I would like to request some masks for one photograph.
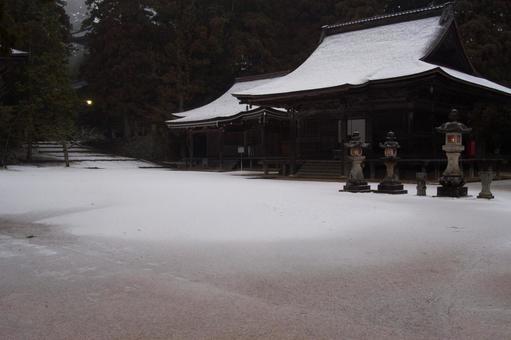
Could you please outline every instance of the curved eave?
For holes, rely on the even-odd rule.
[[[509,98],[511,98],[511,93],[507,93],[499,90],[455,77],[445,71],[440,67],[439,67],[416,74],[392,78],[374,80],[370,80],[362,84],[352,85],[354,84],[344,84],[339,86],[284,93],[261,95],[241,95],[233,94],[242,104],[263,105],[260,103],[264,103],[272,101],[279,101],[289,99],[300,99],[332,94],[342,92],[359,89],[363,89],[373,85],[388,84],[395,83],[401,81],[424,78],[429,76],[440,75],[456,82],[473,87],[479,88],[486,91]],[[265,105],[277,106],[274,103]]]
[[[166,122],[167,126],[172,129],[194,128],[205,127],[218,127],[223,124],[229,123],[239,119],[245,120],[252,119],[256,119],[264,115],[271,118],[276,119],[284,120],[288,118],[287,112],[285,112],[269,108],[258,108],[253,110],[241,112],[235,115],[227,117],[219,117],[203,120],[192,121],[182,122],[176,122],[171,120]]]
[[[511,99],[511,93],[507,93],[503,91],[489,87],[479,84],[465,80],[459,78],[451,75],[442,69],[438,68],[431,71],[435,72],[455,82],[469,86],[481,89],[500,96],[507,98],[507,99]]]

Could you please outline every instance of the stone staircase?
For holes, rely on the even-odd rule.
[[[114,161],[118,162],[137,161],[134,158],[124,157],[101,153],[89,147],[81,145],[80,143],[70,143],[68,146],[68,154],[70,162],[97,162]],[[63,144],[56,142],[46,141],[48,142],[37,142],[32,144],[32,162],[37,163],[62,163],[65,161]],[[24,159],[27,152],[28,146],[25,145],[22,150],[23,154],[20,159]]]
[[[303,178],[320,179],[330,179],[334,180],[346,178],[342,176],[343,168],[343,163],[340,161],[309,160],[308,160],[301,166],[295,177]]]

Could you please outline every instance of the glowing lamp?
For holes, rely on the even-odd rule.
[[[350,155],[353,157],[359,157],[363,155],[363,151],[362,147],[358,146],[350,149]]]
[[[397,148],[389,147],[388,147],[384,149],[384,153],[385,157],[392,158],[398,157],[397,156]]]
[[[458,133],[452,132],[450,133],[446,133],[446,144],[451,145],[461,145],[462,143],[462,137],[461,133]]]

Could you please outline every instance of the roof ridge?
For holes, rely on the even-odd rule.
[[[413,20],[417,16],[433,14],[444,10],[453,4],[453,2],[447,2],[443,4],[431,6],[388,14],[382,15],[356,20],[349,21],[332,25],[326,25],[322,27],[323,30],[326,35],[341,33],[349,31],[363,29],[376,26],[377,23],[381,21],[385,24],[390,24],[400,22],[400,19],[406,19]]]
[[[259,80],[276,78],[284,76],[292,72],[290,71],[279,71],[281,72],[276,72],[261,74],[256,75],[239,77],[235,78],[235,83],[247,82],[252,81]]]

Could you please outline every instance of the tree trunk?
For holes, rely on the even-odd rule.
[[[128,115],[126,114],[125,113],[123,117],[124,129],[124,139],[127,140],[129,139],[131,135],[131,131],[129,121]]]
[[[33,151],[32,145],[33,141],[31,137],[29,137],[27,142],[27,146],[26,161],[28,162],[32,161],[32,157]]]
[[[66,141],[64,141],[62,142],[64,155],[65,165],[66,167],[70,167],[69,154],[68,149],[68,145]]]
[[[1,154],[0,164],[0,168],[4,168],[6,169],[7,167],[9,148],[10,134],[11,130],[9,129],[4,146],[4,148]]]
[[[179,106],[178,108],[179,112],[184,112],[184,96],[185,95],[181,94],[179,96]]]

